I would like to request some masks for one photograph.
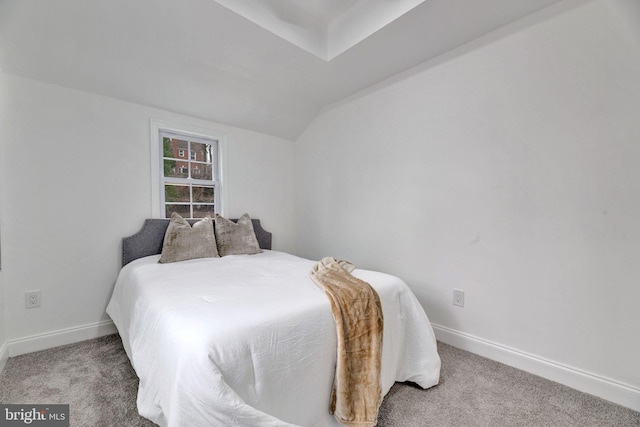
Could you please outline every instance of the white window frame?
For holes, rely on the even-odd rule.
[[[224,180],[227,154],[227,137],[226,133],[216,130],[178,123],[169,122],[156,119],[150,119],[151,179],[152,218],[165,218],[164,186],[165,182],[163,163],[162,133],[172,134],[177,137],[183,136],[189,138],[195,142],[204,142],[196,140],[217,140],[217,153],[212,154],[217,161],[217,166],[214,161],[214,173],[217,168],[217,177],[214,175],[215,196],[215,212],[225,217],[228,197]],[[196,180],[196,182],[205,182]]]

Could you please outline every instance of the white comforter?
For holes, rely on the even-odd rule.
[[[125,266],[120,273],[107,311],[120,332],[125,349],[140,380],[137,403],[140,414],[162,426],[334,426],[338,424],[328,412],[336,355],[336,334],[328,299],[308,276],[314,262],[281,252],[266,251],[260,254],[192,260],[168,264],[158,264],[159,255],[139,259]],[[412,381],[425,388],[438,384],[440,365],[433,330],[422,308],[405,283],[396,277],[381,273],[356,269],[352,274],[372,284],[381,297],[384,319],[382,391],[386,394],[395,381]]]

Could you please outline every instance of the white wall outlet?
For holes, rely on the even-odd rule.
[[[25,308],[33,308],[40,307],[41,303],[41,293],[38,289],[37,291],[30,291],[25,293]]]
[[[453,292],[453,305],[464,307],[464,290],[454,289]]]

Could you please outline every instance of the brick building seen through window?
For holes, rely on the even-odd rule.
[[[216,199],[217,187],[219,183],[217,175],[217,141],[198,138],[190,138],[186,136],[161,133],[163,150],[163,203],[166,217],[170,217],[173,211],[186,218],[201,218],[208,215],[214,216],[216,210]]]

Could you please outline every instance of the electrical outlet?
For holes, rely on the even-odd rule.
[[[454,289],[453,292],[453,305],[464,307],[464,290]]]
[[[25,308],[33,308],[40,307],[41,303],[41,293],[38,289],[38,291],[34,291],[26,292],[25,295]]]

